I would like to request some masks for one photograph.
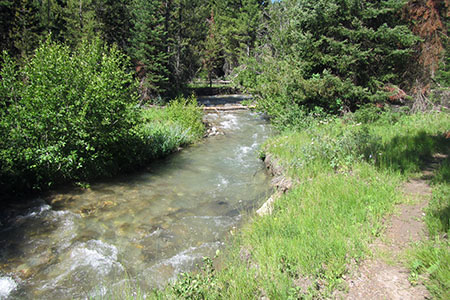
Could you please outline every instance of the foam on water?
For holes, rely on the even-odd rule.
[[[174,268],[175,271],[172,279],[176,278],[177,274],[192,268],[196,261],[197,261],[205,256],[203,252],[206,250],[208,252],[212,252],[211,249],[216,249],[220,247],[224,243],[220,242],[215,242],[213,243],[205,243],[198,247],[189,247],[188,249],[184,250],[169,258],[163,260],[154,267],[157,268],[163,266],[167,266],[169,265]]]
[[[236,223],[240,219],[241,215],[239,215],[234,217],[226,216],[197,216],[183,217],[182,220],[186,220],[190,219],[194,221],[195,222],[196,220],[206,225],[211,224],[211,220],[215,226],[220,227],[229,227]]]
[[[15,218],[15,222],[16,224],[20,224],[26,221],[26,220],[38,217],[40,217],[45,213],[49,211],[50,211],[51,207],[47,204],[45,204],[31,209],[31,211],[30,211],[24,215],[19,215]]]
[[[223,129],[237,129],[239,128],[239,124],[237,116],[232,114],[228,114],[223,117],[224,121],[221,122],[220,125]]]
[[[0,299],[6,299],[10,294],[13,291],[17,288],[17,284],[12,278],[8,277],[0,277]]]
[[[245,154],[252,150],[252,148],[247,146],[244,146],[240,147],[240,152],[241,152]]]
[[[80,267],[89,267],[94,269],[102,276],[107,275],[114,266],[122,267],[117,261],[118,250],[115,246],[107,244],[101,241],[97,240],[92,240],[85,243],[82,243],[77,246],[71,251],[70,256],[72,260],[72,264],[70,270],[72,271]]]
[[[115,270],[122,271],[124,270],[123,266],[117,261],[118,255],[118,251],[116,247],[98,240],[92,240],[85,242],[76,244],[67,254],[61,262],[53,266],[50,270],[51,273],[58,274],[55,278],[43,286],[42,289],[50,289],[62,282],[67,282],[74,278],[89,280],[90,279],[101,278],[109,274]]]

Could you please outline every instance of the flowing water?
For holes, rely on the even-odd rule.
[[[223,135],[213,136],[151,165],[145,170],[139,173],[92,185],[88,190],[75,189],[56,193],[43,199],[36,199],[33,206],[25,212],[17,212],[2,219],[0,225],[0,299],[54,299],[83,298],[102,295],[107,289],[113,289],[127,280],[146,289],[162,286],[182,272],[192,270],[203,256],[211,256],[223,245],[226,234],[239,224],[245,214],[261,204],[270,192],[269,178],[257,154],[259,146],[271,133],[266,121],[256,114],[247,112],[211,114],[206,116]]]

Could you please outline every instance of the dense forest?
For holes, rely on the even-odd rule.
[[[242,56],[251,56],[261,33],[259,29],[267,1],[253,0],[239,1],[229,0],[225,1],[143,0],[130,0],[110,1],[106,0],[32,1],[9,1],[1,1],[1,50],[6,50],[13,56],[23,61],[34,53],[39,44],[50,36],[53,41],[57,41],[74,48],[85,40],[89,40],[98,37],[110,45],[114,44],[131,59],[139,78],[142,95],[145,99],[177,94],[184,85],[195,77],[214,77],[228,75],[240,64]]]
[[[164,103],[177,96],[190,93],[188,87],[195,79],[211,83],[213,79],[228,79],[236,88],[254,95],[258,109],[266,113],[279,128],[302,127],[305,114],[341,114],[370,103],[403,102],[421,98],[424,107],[432,84],[445,87],[449,83],[446,61],[448,1],[395,1],[330,0],[311,1],[213,0],[209,1],[159,0],[29,0],[1,0],[1,13],[2,83],[0,87],[1,101],[0,179],[2,190],[38,188],[69,180],[82,180],[131,168],[148,160],[148,155],[136,144],[145,145],[140,128],[144,122],[154,126],[154,120],[143,118],[137,106],[148,103]],[[127,158],[121,150],[125,144],[136,151],[134,158]]]
[[[50,38],[74,49],[84,41],[99,38],[109,45],[114,45],[129,57],[140,82],[141,95],[145,100],[177,95],[185,84],[196,78],[208,79],[241,75],[237,83],[265,94],[266,89],[276,97],[293,96],[297,105],[312,107],[317,105],[337,111],[343,104],[351,108],[357,104],[369,101],[384,101],[390,85],[411,88],[411,81],[419,69],[415,62],[429,68],[433,75],[443,58],[442,51],[445,46],[447,10],[448,3],[444,1],[283,1],[274,2],[257,0],[190,1],[176,0],[122,0],[118,1],[98,0],[42,0],[22,1],[2,0],[1,5],[1,48],[24,64],[43,41]],[[333,86],[326,94],[319,96],[326,80]],[[264,85],[263,92],[259,86],[266,82],[279,82],[280,86]],[[301,95],[293,95],[300,90],[311,90]],[[420,47],[428,50],[422,54]]]

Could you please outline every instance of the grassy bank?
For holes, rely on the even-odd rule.
[[[172,101],[165,107],[153,107],[140,110],[140,119],[143,121],[137,125],[135,129],[140,141],[143,145],[142,150],[146,152],[143,156],[144,161],[150,159],[160,157],[176,150],[178,147],[190,144],[200,139],[203,135],[205,131],[205,127],[202,121],[203,112],[197,105],[196,98],[192,96],[189,98],[178,98]]]
[[[435,152],[448,153],[450,144],[443,133],[450,128],[450,118],[447,112],[409,115],[386,112],[374,112],[361,111],[356,114],[319,121],[311,121],[308,127],[301,131],[286,132],[268,141],[264,149],[264,155],[270,155],[281,164],[296,183],[294,187],[277,201],[272,215],[253,219],[231,241],[230,246],[221,257],[220,269],[210,264],[197,274],[183,274],[178,282],[164,290],[152,294],[153,298],[168,299],[186,298],[193,299],[252,299],[266,297],[273,299],[291,299],[319,297],[331,297],[336,290],[345,290],[344,278],[361,260],[369,255],[368,245],[384,231],[383,218],[392,212],[395,204],[403,201],[399,186],[404,180],[420,171]],[[448,259],[448,244],[443,245],[444,259]],[[448,211],[448,202],[441,203],[439,209]],[[448,186],[448,177],[443,170],[440,176],[447,178],[442,184]],[[449,280],[445,270],[438,281]]]

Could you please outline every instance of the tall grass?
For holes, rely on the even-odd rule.
[[[166,107],[154,107],[147,109],[141,110],[141,118],[143,122],[136,127],[139,136],[147,146],[150,156],[158,157],[165,154],[176,150],[178,147],[192,143],[196,141],[203,136],[205,129],[202,119],[203,113],[199,108],[195,97],[192,96],[186,99],[181,97],[171,101]]]

